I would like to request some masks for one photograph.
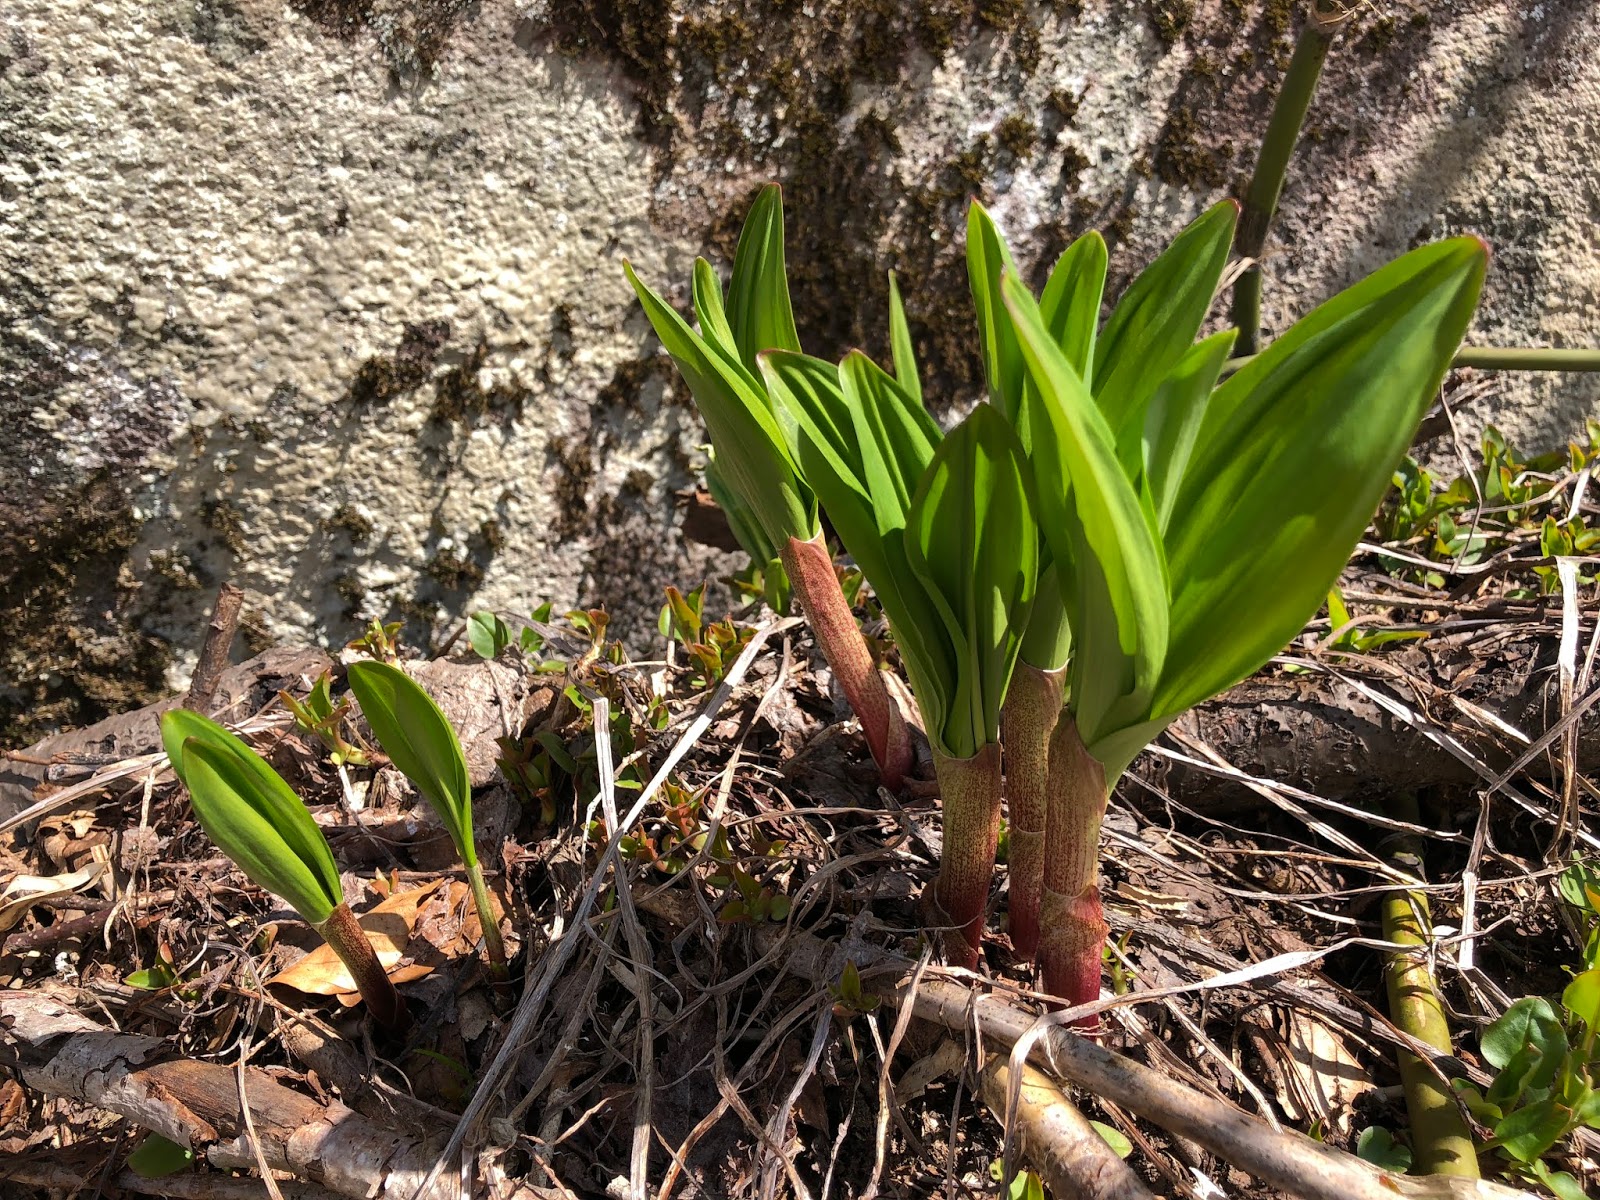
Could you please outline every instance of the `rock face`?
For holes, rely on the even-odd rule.
[[[1289,0],[1098,0],[1030,5],[1017,0],[817,0],[813,3],[394,0],[0,0],[0,608],[11,636],[0,654],[0,742],[95,717],[160,688],[190,660],[215,583],[228,576],[247,588],[250,635],[343,640],[369,615],[409,616],[415,641],[469,608],[607,602],[636,634],[663,587],[727,565],[683,543],[672,496],[695,481],[702,432],[624,284],[622,259],[681,302],[695,253],[725,268],[745,205],[765,178],[786,182],[797,318],[809,349],[831,356],[854,344],[884,354],[885,269],[898,270],[936,407],[969,403],[980,387],[960,256],[965,198],[988,200],[1035,273],[1083,227],[1106,229],[1119,281],[1204,205],[1241,187],[1300,18]],[[1600,327],[1600,196],[1586,149],[1600,124],[1600,47],[1584,0],[1466,0],[1415,8],[1390,0],[1362,10],[1337,43],[1285,196],[1265,287],[1268,332],[1419,240],[1473,228],[1498,252],[1477,341],[1580,346]],[[1600,405],[1597,377],[1494,377],[1466,415],[1534,443],[1559,441]]]

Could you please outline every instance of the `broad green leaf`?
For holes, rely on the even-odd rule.
[[[656,332],[688,384],[717,451],[722,478],[747,502],[772,544],[782,547],[791,536],[808,539],[817,533],[815,499],[797,475],[767,400],[742,366],[729,360],[729,352],[695,334],[676,312],[637,278],[630,266],[624,265],[628,276]]]
[[[1078,237],[1059,258],[1040,297],[1039,306],[1045,325],[1060,348],[1067,363],[1088,387],[1092,384],[1097,330],[1108,259],[1106,244],[1097,230]]]
[[[1112,1126],[1098,1121],[1091,1120],[1090,1125],[1101,1138],[1112,1150],[1117,1157],[1125,1159],[1131,1155],[1133,1148],[1131,1141],[1119,1130]]]
[[[1143,441],[1142,488],[1161,532],[1165,532],[1213,389],[1236,339],[1237,330],[1231,329],[1208,338],[1189,348],[1180,358],[1176,366],[1157,387],[1145,412]]]
[[[1008,269],[1014,273],[1015,267],[1003,237],[984,207],[974,199],[968,209],[966,257],[969,283],[975,307],[990,399],[1013,426],[1019,424],[1024,370],[1016,337],[1002,299],[1000,278]]]
[[[880,486],[889,463],[905,461],[874,441],[870,431],[886,422],[870,422],[846,401],[837,367],[800,354],[777,352],[761,356],[761,369],[794,455],[844,546],[870,582],[887,615],[926,721],[937,728],[953,694],[957,669],[936,612],[907,561],[904,537],[906,510],[893,501],[898,488]],[[875,455],[880,491],[875,499],[863,458]],[[862,401],[871,402],[882,393],[869,388]]]
[[[161,716],[162,741],[175,773],[188,789],[198,818],[221,849],[245,869],[232,848],[213,833],[201,811],[202,805],[213,814],[242,805],[251,809],[274,830],[274,837],[312,875],[329,908],[342,901],[342,885],[327,840],[301,800],[269,763],[229,730],[200,714],[177,707]],[[190,778],[188,757],[196,743],[204,745],[237,762],[237,768],[223,773],[233,790],[232,797],[213,791],[201,800]],[[304,916],[306,912],[286,893],[278,891],[252,875],[253,880],[291,902]]]
[[[1578,974],[1563,991],[1562,1004],[1571,1012],[1579,1016],[1590,1031],[1600,1031],[1600,969],[1591,969]]]
[[[875,505],[903,514],[943,435],[921,404],[901,389],[897,382],[858,350],[845,356],[836,373],[857,438],[863,477]]]
[[[912,340],[895,273],[891,271],[889,275],[890,341],[895,380],[906,394],[920,407],[923,403],[923,397]]]
[[[1566,1044],[1565,1035],[1558,1016],[1549,1002],[1541,997],[1525,997],[1514,1002],[1505,1014],[1485,1028],[1480,1038],[1480,1050],[1485,1060],[1498,1069],[1504,1069],[1521,1050],[1531,1046],[1540,1053],[1564,1051]]]
[[[1226,261],[1239,208],[1231,199],[1215,205],[1189,225],[1138,277],[1122,296],[1096,342],[1092,392],[1110,424],[1121,460],[1131,473],[1139,467],[1138,451],[1146,406],[1159,383],[1166,378],[1191,346],[1206,316]]]
[[[191,1149],[179,1145],[156,1133],[149,1133],[126,1159],[126,1165],[136,1174],[145,1179],[161,1178],[185,1169],[194,1162],[195,1155]]]
[[[915,493],[907,519],[907,555],[940,613],[959,656],[956,699],[942,730],[929,729],[929,736],[943,753],[964,759],[998,740],[1000,708],[1010,679],[1037,580],[1038,534],[1023,473],[1021,447],[1008,421],[992,406],[980,405],[941,442]]]
[[[1543,1160],[1537,1158],[1527,1164],[1529,1172],[1560,1200],[1591,1200],[1590,1195],[1571,1173],[1553,1171]]]
[[[364,660],[348,667],[349,684],[372,731],[395,767],[408,777],[441,818],[468,869],[476,865],[470,778],[465,758],[454,729],[428,693],[400,668],[384,663]]]
[[[319,927],[343,899],[328,844],[301,801],[273,771],[270,784],[245,758],[216,742],[192,736],[183,743],[183,776],[197,820],[214,843],[257,885],[283,899],[311,924]],[[309,859],[297,852],[297,844],[304,842],[307,826],[320,846]]]
[[[1016,276],[1008,273],[1002,285],[1037,399],[1026,416],[1033,431],[1031,461],[1042,526],[1059,572],[1075,643],[1071,680],[1071,706],[1092,753],[1095,741],[1141,714],[1161,669],[1167,642],[1166,582],[1161,550],[1138,497],[1120,467],[1109,427],[1045,326],[1036,304]]]
[[[1382,1169],[1397,1172],[1406,1172],[1410,1167],[1413,1158],[1409,1147],[1397,1142],[1390,1131],[1380,1126],[1370,1126],[1363,1129],[1358,1136],[1356,1153],[1360,1158]]]
[[[1319,607],[1373,515],[1470,322],[1483,281],[1487,250],[1477,239],[1463,237],[1414,250],[1313,311],[1213,392],[1173,509],[1165,540],[1171,583],[1171,645],[1152,716],[1175,715],[1251,674],[1287,643]]]
[[[1546,1099],[1516,1110],[1496,1124],[1494,1131],[1502,1150],[1518,1162],[1529,1163],[1539,1158],[1567,1132],[1569,1112],[1552,1100]]]
[[[718,467],[713,453],[705,468],[704,477],[707,488],[713,499],[722,510],[737,541],[754,563],[766,563],[778,557],[778,549],[772,544],[755,513],[736,490],[729,486]]]
[[[1062,594],[1059,573],[1054,563],[1046,560],[1047,556],[1041,560],[1035,597],[1018,656],[1032,666],[1047,670],[1057,670],[1068,663],[1072,644],[1071,628]]]
[[[745,368],[753,374],[757,371],[756,355],[770,349],[798,351],[800,346],[792,312],[786,275],[784,249],[784,223],[781,188],[775,183],[764,186],[748,213],[738,244],[727,299],[727,320],[732,332],[732,341]]]
[[[481,658],[493,660],[511,643],[511,630],[497,614],[487,611],[474,613],[468,622],[468,638],[473,649]]]

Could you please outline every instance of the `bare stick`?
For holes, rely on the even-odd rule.
[[[230,649],[237,629],[244,591],[230,582],[224,582],[220,587],[212,616],[183,705],[189,709],[203,713],[208,710],[228,661]]]
[[[26,1086],[42,1094],[73,1099],[110,1111],[192,1150],[199,1157],[221,1168],[253,1168],[256,1164],[241,1119],[239,1083],[233,1068],[179,1057],[164,1039],[113,1032],[38,990],[0,992],[0,1023],[7,1025],[7,1037],[0,1045],[0,1062],[17,1070]],[[245,1068],[244,1085],[265,1165],[314,1181],[340,1195],[365,1198],[412,1196],[435,1157],[423,1142],[382,1127],[337,1103],[326,1105],[280,1084],[261,1069]],[[459,1194],[453,1176],[428,1193],[429,1200],[453,1200]]]
[[[1024,1066],[1015,1120],[1019,1142],[1027,1160],[1034,1166],[1052,1195],[1059,1197],[1080,1197],[1084,1200],[1152,1200],[1154,1196],[1047,1075],[1030,1066]],[[1012,1074],[1005,1056],[995,1055],[988,1060],[982,1072],[982,1093],[985,1103],[1004,1121]]]

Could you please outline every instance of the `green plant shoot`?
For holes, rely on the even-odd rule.
[[[438,815],[461,856],[480,922],[491,967],[497,975],[505,974],[505,949],[477,856],[473,826],[470,776],[464,753],[451,724],[425,690],[400,668],[383,662],[365,661],[352,664],[348,670],[349,684],[374,735],[394,766],[407,776]]]
[[[188,790],[196,818],[209,837],[255,884],[280,897],[318,931],[345,964],[374,1017],[387,1027],[400,1028],[405,1022],[405,1006],[379,962],[368,939],[344,900],[339,874],[326,839],[299,797],[269,764],[232,733],[201,715],[185,709],[172,709],[161,720],[162,743],[175,772]]]

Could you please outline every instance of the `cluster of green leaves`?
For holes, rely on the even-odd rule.
[[[1480,1053],[1498,1074],[1483,1092],[1459,1080],[1456,1086],[1476,1119],[1494,1132],[1485,1149],[1497,1150],[1512,1173],[1540,1183],[1563,1200],[1582,1200],[1586,1193],[1572,1174],[1553,1170],[1544,1158],[1564,1137],[1580,1127],[1600,1129],[1600,996],[1600,873],[1593,862],[1577,861],[1559,876],[1559,893],[1582,928],[1584,968],[1565,986],[1558,1003],[1542,996],[1520,998],[1480,1035]]]
[[[330,759],[335,765],[365,766],[370,759],[365,751],[349,742],[343,735],[343,725],[351,706],[347,697],[334,702],[331,694],[332,670],[321,674],[303,701],[285,689],[279,692],[280,700],[291,713],[300,729],[319,738],[329,751]]]
[[[661,610],[658,625],[661,636],[677,640],[700,669],[698,686],[710,686],[720,681],[749,641],[754,631],[751,627],[735,625],[731,618],[708,624],[704,618],[704,601],[705,585],[701,584],[686,594],[671,586],[666,588],[667,602]]]
[[[533,662],[536,673],[562,673],[567,667],[565,660],[543,655],[547,639],[538,627],[548,625],[552,618],[553,602],[546,601],[530,612],[530,624],[524,624],[517,632],[495,612],[485,610],[472,615],[467,626],[469,645],[482,658],[493,661],[514,644]],[[581,610],[577,615],[581,618],[588,618],[587,612]]]
[[[381,661],[392,662],[399,658],[400,635],[404,622],[398,621],[383,623],[373,617],[363,634],[348,643],[347,648]]]
[[[702,258],[694,264],[692,294],[698,332],[627,266],[627,275],[656,332],[690,388],[710,434],[716,452],[707,483],[726,512],[736,535],[757,562],[769,562],[792,537],[807,541],[819,531],[816,498],[797,469],[781,431],[757,366],[757,356],[766,349],[800,350],[785,275],[781,194],[775,184],[762,190],[748,216],[737,247],[727,295],[710,264]]]
[[[884,610],[934,746],[950,758],[966,758],[998,740],[999,713],[1036,588],[1038,536],[1024,472],[1022,448],[1008,422],[994,409],[981,405],[945,437],[924,407],[897,294],[890,295],[896,373],[892,376],[856,350],[836,366],[798,353],[776,351],[760,355],[760,364],[797,462],[821,500],[842,543],[858,565]]]
[[[1226,263],[1237,209],[1229,202],[1205,212],[1141,273],[1098,329],[1107,253],[1097,233],[1083,236],[1064,253],[1037,300],[1023,285],[993,224],[975,205],[967,243],[993,403],[1017,423],[1031,468],[1045,537],[1075,645],[1070,672],[1070,707],[1089,750],[1114,778],[1153,736],[1189,707],[1246,677],[1281,649],[1317,610],[1370,519],[1475,310],[1487,254],[1476,239],[1455,239],[1414,250],[1311,312],[1238,372],[1216,385],[1234,335],[1229,331],[1195,342]]]
[[[1385,543],[1406,544],[1418,555],[1462,567],[1471,567],[1509,548],[1517,537],[1538,530],[1541,557],[1591,554],[1600,544],[1600,530],[1590,529],[1580,514],[1568,519],[1566,491],[1555,486],[1563,477],[1576,473],[1600,459],[1600,422],[1588,421],[1583,439],[1572,441],[1565,450],[1530,456],[1518,450],[1493,426],[1486,428],[1481,439],[1481,464],[1469,475],[1462,475],[1445,484],[1408,456],[1394,474],[1395,488],[1378,514],[1375,531]],[[1391,557],[1383,560],[1390,573],[1443,588],[1445,576]],[[1513,588],[1513,595],[1551,594],[1558,588],[1556,571],[1546,563],[1533,566],[1536,586]]]

